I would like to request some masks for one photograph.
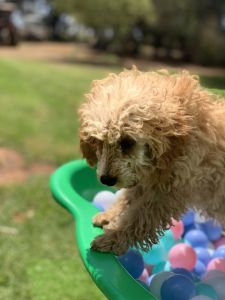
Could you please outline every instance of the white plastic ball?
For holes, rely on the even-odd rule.
[[[112,205],[116,200],[115,194],[109,191],[108,191],[104,190],[106,191],[101,191],[95,195],[94,199],[93,200],[93,204],[99,204],[104,208],[102,209],[106,210],[112,206]]]

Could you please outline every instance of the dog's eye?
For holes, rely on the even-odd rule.
[[[124,138],[120,141],[120,145],[122,149],[122,151],[126,152],[132,149],[133,147],[136,143],[136,141],[128,137],[125,138]]]

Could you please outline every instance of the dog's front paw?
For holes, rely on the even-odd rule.
[[[105,212],[101,212],[99,213],[92,218],[92,222],[94,226],[103,227],[103,226],[108,224],[110,220],[109,219],[108,214]]]
[[[117,232],[113,231],[111,231],[96,237],[92,242],[91,244],[91,248],[94,250],[97,250],[101,252],[111,252],[115,254],[116,255],[121,255],[123,254],[127,251],[129,246],[127,244],[125,239],[122,238],[124,237]]]

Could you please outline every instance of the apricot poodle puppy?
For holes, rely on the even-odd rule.
[[[90,93],[86,95],[86,102],[82,104],[79,112],[81,124],[80,133],[80,142],[82,153],[91,167],[97,164],[97,176],[103,184],[125,189],[117,201],[109,210],[97,214],[93,220],[93,224],[104,228],[105,232],[92,242],[92,249],[120,255],[127,251],[130,246],[140,247],[144,250],[148,250],[152,245],[158,242],[158,238],[171,223],[171,218],[179,219],[186,210],[191,207],[201,211],[206,217],[213,217],[225,225],[225,101],[200,86],[197,76],[193,76],[185,71],[171,76],[167,71],[149,72],[141,72],[134,68],[118,74],[109,74],[105,79],[94,81]]]

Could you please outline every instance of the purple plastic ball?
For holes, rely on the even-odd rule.
[[[161,299],[164,300],[175,300],[173,299],[180,300],[189,300],[196,295],[196,291],[195,284],[188,278],[182,275],[173,275],[163,282],[161,289]]]
[[[184,238],[191,246],[195,248],[196,247],[207,247],[209,243],[209,241],[205,233],[200,230],[195,229],[188,232],[184,237]]]
[[[141,275],[144,269],[144,263],[142,255],[137,251],[133,250],[129,250],[123,255],[118,257],[120,262],[124,267],[131,275],[133,277],[136,279]]]
[[[207,236],[210,241],[214,241],[218,240],[221,236],[222,234],[222,230],[223,230],[221,225],[212,220],[210,220],[204,223],[200,224],[200,227],[204,232]]]
[[[176,268],[172,269],[172,272],[176,274],[182,275],[187,277],[191,280],[194,281],[194,278],[191,272],[186,269],[182,268]]]
[[[207,265],[209,261],[210,261],[212,257],[209,250],[205,248],[201,247],[198,247],[194,248],[194,249],[197,255],[198,260],[205,264],[206,265]]]
[[[182,219],[184,226],[188,226],[194,223],[195,215],[194,211],[191,209],[189,209],[182,217]]]
[[[199,260],[197,260],[195,267],[193,271],[193,273],[199,277],[201,277],[205,274],[206,270],[206,267],[204,263]]]
[[[225,258],[225,246],[221,246],[219,247],[215,250],[215,251],[212,256],[212,258]]]

